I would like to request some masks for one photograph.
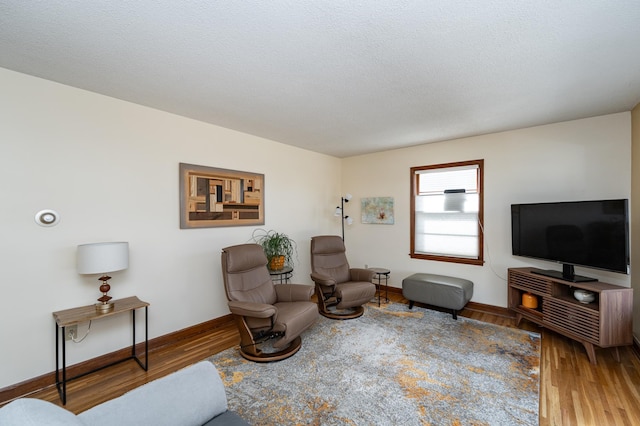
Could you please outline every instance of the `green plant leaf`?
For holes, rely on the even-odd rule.
[[[277,232],[274,230],[266,230],[258,227],[252,234],[252,240],[262,247],[266,256],[270,262],[273,257],[280,256],[285,256],[285,264],[292,267],[294,266],[294,255],[297,259],[297,246],[294,240],[287,236],[286,234]]]

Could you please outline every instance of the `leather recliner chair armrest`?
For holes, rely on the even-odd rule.
[[[368,269],[360,268],[351,268],[350,271],[351,280],[354,281],[366,281],[371,282],[373,278],[374,274],[374,272]]]
[[[311,279],[316,283],[326,286],[334,286],[336,285],[336,281],[330,276],[325,274],[315,273],[311,273]]]
[[[313,286],[300,284],[278,284],[274,286],[278,302],[288,302],[305,301],[309,301],[314,291]]]
[[[259,318],[267,318],[275,316],[277,313],[277,309],[275,306],[268,304],[251,302],[229,301],[228,306],[231,312],[236,315]]]

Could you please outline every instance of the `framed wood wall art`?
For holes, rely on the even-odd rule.
[[[180,163],[179,181],[180,189],[180,229],[194,228],[228,226],[264,225],[264,175],[262,174]]]

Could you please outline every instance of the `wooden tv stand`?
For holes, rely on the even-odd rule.
[[[536,268],[509,268],[508,273],[508,297],[509,309],[516,313],[516,326],[518,326],[523,318],[582,343],[592,364],[596,364],[595,346],[603,348],[613,347],[615,351],[615,360],[620,361],[618,347],[633,344],[632,320],[633,300],[633,289],[597,281],[576,283],[533,273]],[[578,302],[573,295],[575,289],[583,289],[595,293],[595,300],[587,304]],[[535,310],[522,306],[522,296],[525,292],[537,296],[538,306]]]

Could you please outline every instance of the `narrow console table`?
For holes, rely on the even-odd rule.
[[[633,344],[632,324],[633,302],[633,289],[596,281],[576,283],[538,274],[536,268],[509,268],[508,273],[508,299],[509,307],[516,315],[516,327],[523,318],[582,343],[592,364],[596,364],[595,346],[603,348],[614,348],[616,361],[620,361],[618,347]],[[595,299],[589,303],[580,303],[574,296],[574,291],[579,289],[586,290],[595,294]],[[525,307],[522,302],[522,294],[533,295],[538,301],[536,309]]]
[[[113,301],[114,307],[111,311],[102,313],[96,310],[95,305],[91,305],[54,312],[53,316],[55,320],[56,334],[56,385],[63,405],[66,405],[66,387],[68,382],[78,378],[127,360],[134,359],[144,371],[148,371],[148,309],[149,303],[141,301],[136,296],[130,297]],[[124,313],[131,312],[133,338],[130,356],[72,377],[67,379],[66,362],[66,328],[74,325]],[[135,311],[144,307],[145,319],[145,336],[144,340],[145,350],[145,358],[143,363],[136,352],[136,328]]]

